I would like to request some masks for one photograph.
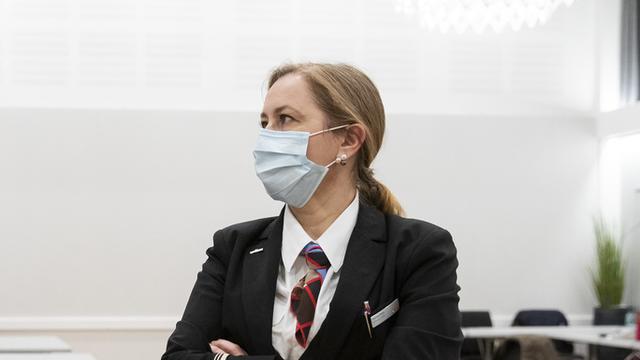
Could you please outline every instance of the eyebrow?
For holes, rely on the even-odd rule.
[[[289,109],[293,112],[295,112],[298,116],[302,116],[302,114],[294,108],[288,105],[283,105],[274,109],[274,113],[279,113],[288,108]],[[260,115],[260,118],[263,119],[268,118],[266,114],[263,111]]]

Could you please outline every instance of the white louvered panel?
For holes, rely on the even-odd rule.
[[[483,36],[456,36],[460,39],[452,41],[449,50],[449,88],[452,93],[471,93],[485,94],[489,93],[509,95],[515,94],[523,99],[535,101],[546,100],[552,100],[556,101],[564,86],[561,74],[562,69],[571,64],[566,64],[562,53],[563,49],[551,36],[543,36],[539,32],[522,33],[518,36],[491,35]]]
[[[116,60],[102,59],[103,60],[80,61],[76,64],[77,79],[76,82],[77,87],[126,87],[130,88],[136,86],[137,80],[135,69],[135,63],[125,62]]]
[[[363,67],[371,73],[369,74],[380,87],[384,87],[386,91],[409,92],[414,92],[418,89],[419,79],[414,75],[418,72],[420,60],[412,50],[413,46],[418,46],[410,41],[402,42],[392,39],[368,39],[364,46],[364,50],[362,58]]]
[[[67,32],[58,31],[56,32],[17,32],[12,34],[11,51],[13,56],[20,57],[51,58],[58,58],[67,57],[69,53],[69,37]]]
[[[504,88],[504,82],[503,75],[506,69],[503,53],[503,46],[501,42],[492,39],[480,38],[453,37],[449,45],[448,60],[448,88],[451,93],[472,93],[485,94],[489,93],[498,94],[503,92]]]
[[[362,53],[360,58],[363,65],[370,73],[370,75],[380,87],[384,87],[386,91],[403,93],[408,92],[414,93],[419,87],[419,78],[415,77],[419,73],[420,63],[419,52],[420,44],[417,37],[419,30],[409,24],[394,13],[392,4],[384,0],[366,1],[363,10],[363,40]]]
[[[448,69],[449,65],[447,59],[446,50],[449,45],[448,40],[442,38],[444,37],[431,34],[427,34],[423,38],[419,37],[418,44],[419,42],[419,73],[417,76],[419,84],[419,89],[421,97],[428,97],[433,94],[441,94],[447,91],[449,78]]]
[[[511,56],[510,63],[512,70],[510,78],[510,91],[528,97],[540,99],[552,99],[560,94],[564,86],[562,75],[562,69],[566,66],[572,66],[569,64],[564,64],[563,48],[550,38],[529,40],[525,38],[511,45]]]
[[[59,22],[67,20],[69,18],[71,9],[71,0],[7,0],[9,7],[8,11],[10,19],[17,22],[26,22],[30,21],[37,22]]]
[[[138,51],[140,11],[140,6],[135,1],[119,0],[74,0],[73,5],[73,20],[72,24],[74,31],[72,52],[74,88],[79,89],[85,89],[136,88],[141,82],[138,72]]]
[[[235,7],[234,16],[239,26],[239,30],[243,30],[251,32],[262,31],[268,31],[275,28],[283,29],[283,27],[287,28],[291,31],[288,27],[293,21],[295,13],[295,4],[296,0],[276,0],[270,1],[248,0],[234,0]],[[242,25],[247,25],[244,29]],[[258,26],[251,26],[252,24]]]
[[[140,12],[143,18],[148,21],[157,21],[165,23],[165,21],[180,23],[184,25],[202,23],[207,15],[202,11],[204,7],[204,0],[142,0]]]
[[[362,16],[357,11],[357,3],[353,1],[327,0],[329,1],[297,2],[294,4],[295,14],[295,21],[300,25],[300,29],[304,32],[319,34],[326,34],[330,36],[340,35],[345,33],[349,34],[357,16]]]
[[[141,24],[145,24],[146,32],[143,37],[142,66],[144,70],[144,85],[151,87],[170,88],[203,88],[204,44],[203,45],[204,31],[203,25],[207,14],[203,12],[204,1],[198,0],[144,0],[141,7]]]
[[[296,15],[294,21],[294,27],[301,30],[295,32],[294,39],[294,60],[299,61],[342,62],[359,63],[359,55],[362,49],[362,9],[358,1],[347,1],[331,0],[316,2],[298,2],[295,7]]]
[[[4,38],[0,38],[0,87],[5,86],[6,80],[7,71],[6,70],[6,65],[5,65],[7,57],[7,52],[5,48],[5,43]]]
[[[145,72],[145,84],[152,87],[202,87],[203,71],[204,64],[202,34],[196,33],[186,33],[182,34],[170,33],[155,33],[146,35],[146,43],[144,55],[146,60],[144,64]]]
[[[231,86],[241,93],[258,94],[263,85],[270,70],[281,63],[287,61],[293,61],[295,55],[294,44],[294,36],[298,30],[294,28],[295,9],[292,5],[293,1],[287,0],[270,1],[240,0],[235,2],[234,15],[236,22],[231,30],[236,33],[233,48],[233,65],[235,77]]]
[[[6,36],[4,36],[7,32],[8,27],[7,24],[7,17],[8,5],[5,0],[0,0],[0,88],[6,86],[8,73],[7,69],[7,65],[9,54],[7,46]]]
[[[420,30],[415,24],[402,15],[395,12],[393,2],[388,0],[364,0],[362,3],[362,15],[364,18],[365,28],[368,33],[377,32],[385,33],[389,35],[401,33],[404,31],[409,31],[414,32]],[[401,40],[402,38],[396,39]]]
[[[9,80],[10,84],[25,86],[34,85],[43,85],[48,86],[53,85],[60,86],[69,85],[70,81],[69,41],[67,32],[18,32],[11,35],[9,48],[11,53],[8,67],[11,75]]]
[[[296,47],[296,55],[295,60],[300,61],[338,62],[356,63],[358,57],[358,53],[359,41],[354,37],[343,36],[341,37],[331,37],[316,35],[306,35],[299,38],[298,44]]]
[[[10,105],[16,95],[13,87],[27,90],[31,87],[52,99],[68,99],[67,105],[80,98],[100,104],[111,101],[113,106],[157,103],[163,107],[181,106],[206,99],[200,106],[208,108],[231,105],[240,109],[254,109],[266,76],[272,68],[286,61],[337,61],[353,63],[366,71],[390,99],[402,99],[406,104],[419,103],[434,95],[456,99],[459,94],[467,98],[493,96],[497,99],[506,96],[537,103],[560,104],[568,99],[573,104],[588,104],[590,81],[582,80],[578,90],[575,79],[589,79],[589,65],[576,66],[570,62],[592,55],[593,45],[581,44],[575,29],[594,24],[583,16],[593,0],[582,0],[569,9],[563,9],[545,26],[514,33],[467,35],[430,33],[418,26],[416,21],[395,12],[392,0],[358,0],[318,2],[302,2],[295,0],[236,0],[232,2],[214,2],[203,0],[0,0],[0,106]],[[16,102],[39,104],[40,97]]]
[[[122,24],[131,26],[129,23],[136,21],[138,16],[138,6],[136,1],[126,0],[76,0],[73,4],[73,13],[76,21],[91,24],[97,22],[101,26],[107,26],[117,24]]]
[[[64,86],[69,85],[69,73],[68,62],[61,60],[48,60],[44,61],[35,59],[20,59],[14,58],[13,62],[9,66],[12,73],[9,81],[10,85],[25,86]]]
[[[102,86],[109,87],[136,87],[136,38],[135,33],[128,32],[116,33],[87,33],[78,34],[76,48],[77,61],[75,66],[77,86],[83,86],[98,87]]]
[[[257,34],[253,36],[240,36],[236,38],[234,71],[236,76],[235,82],[233,85],[236,89],[244,91],[250,91],[259,87],[264,83],[270,70],[283,62],[292,60],[291,42],[286,37],[276,34]]]
[[[297,2],[295,7],[294,28],[299,29],[294,36],[294,58],[298,61],[321,61],[344,62],[355,62],[360,48],[359,43],[361,37],[358,19],[361,15],[355,1],[348,2],[336,0],[319,2]]]

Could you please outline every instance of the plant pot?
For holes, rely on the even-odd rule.
[[[618,306],[611,308],[604,308],[598,307],[594,308],[593,319],[593,325],[625,325],[625,318],[627,313],[631,308],[627,306]]]
[[[600,307],[594,308],[593,319],[593,325],[625,325],[625,318],[627,313],[630,309],[630,307],[624,306],[619,306],[611,308],[602,308]],[[598,360],[621,360],[631,353],[629,350],[617,348],[600,346],[596,346],[595,349]]]

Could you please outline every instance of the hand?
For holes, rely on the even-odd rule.
[[[246,351],[236,344],[230,341],[223,339],[218,339],[209,343],[209,344],[213,353],[225,353],[234,356],[238,356],[247,355]]]

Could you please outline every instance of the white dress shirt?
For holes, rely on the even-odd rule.
[[[284,360],[299,360],[305,349],[298,344],[295,337],[296,320],[295,316],[290,310],[290,298],[291,292],[300,279],[305,276],[308,269],[305,259],[299,254],[305,245],[312,241],[320,245],[331,264],[327,272],[319,293],[313,321],[308,338],[307,347],[319,329],[329,310],[329,305],[337,286],[348,242],[356,223],[359,206],[359,196],[356,190],[356,195],[351,203],[315,242],[305,231],[288,207],[286,206],[283,222],[282,249],[273,310],[272,337],[272,345]]]

